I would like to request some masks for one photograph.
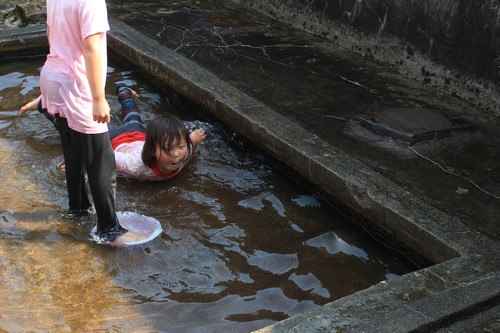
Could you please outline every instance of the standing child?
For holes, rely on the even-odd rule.
[[[42,105],[54,119],[54,124],[59,132],[63,148],[66,171],[66,177],[70,212],[79,213],[85,212],[91,207],[86,188],[86,173],[97,215],[97,236],[104,242],[112,242],[126,231],[120,226],[115,210],[116,172],[114,153],[109,142],[107,124],[110,119],[110,111],[104,92],[107,65],[106,32],[109,28],[105,0],[47,0],[47,29],[50,51],[41,72],[40,83]]]

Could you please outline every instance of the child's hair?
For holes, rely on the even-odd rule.
[[[171,115],[162,115],[156,117],[148,122],[146,126],[146,132],[145,130],[146,137],[141,157],[142,157],[143,162],[148,166],[152,168],[156,160],[156,146],[160,144],[160,148],[169,153],[171,147],[175,141],[180,142],[184,138],[190,151],[191,149],[191,141],[187,130],[183,122],[175,116]]]

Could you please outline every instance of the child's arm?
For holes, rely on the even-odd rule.
[[[83,42],[84,53],[86,72],[93,100],[93,120],[99,123],[109,123],[110,119],[110,108],[105,97],[104,83],[102,75],[102,69],[101,54],[99,44],[102,36],[99,33],[86,37]]]
[[[206,134],[203,129],[199,128],[201,129],[196,129],[192,132],[190,134],[190,138],[193,142],[195,145],[200,144],[206,139]]]

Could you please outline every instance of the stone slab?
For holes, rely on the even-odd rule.
[[[410,145],[426,141],[449,138],[458,133],[478,131],[476,127],[463,118],[448,116],[438,110],[417,108],[389,108],[381,111],[358,115],[354,117],[360,124],[379,135],[406,142]]]

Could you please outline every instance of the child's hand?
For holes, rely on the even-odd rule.
[[[34,100],[29,102],[20,108],[20,113],[24,113],[27,111],[33,111],[38,109],[38,104],[41,98],[41,95]]]
[[[93,105],[92,103],[93,111],[93,120],[99,123],[109,123],[110,121],[110,108],[108,103],[106,99],[104,98],[93,99]]]
[[[199,128],[201,129],[195,129],[192,133],[191,131],[190,137],[195,144],[201,144],[206,138],[206,134],[203,129]]]

